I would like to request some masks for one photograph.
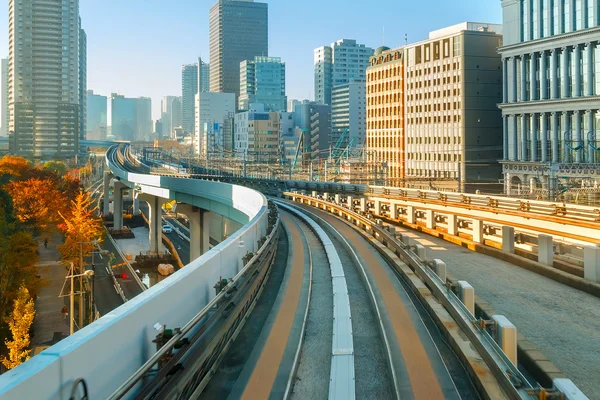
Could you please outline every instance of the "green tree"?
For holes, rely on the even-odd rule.
[[[66,166],[63,162],[57,161],[49,161],[45,163],[44,162],[43,169],[48,170],[54,173],[59,177],[61,177],[65,175],[67,171],[67,167]]]
[[[14,302],[14,306],[11,314],[7,321],[12,336],[12,340],[5,340],[5,344],[9,352],[7,357],[2,357],[1,361],[4,366],[9,369],[14,368],[30,358],[31,349],[28,349],[30,342],[30,336],[29,332],[35,316],[34,302],[25,286],[21,285],[18,291],[18,295]]]

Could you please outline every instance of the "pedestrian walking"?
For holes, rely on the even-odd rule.
[[[68,310],[66,305],[63,305],[61,312],[63,316],[63,319],[66,320],[68,315]]]
[[[44,247],[47,248],[48,244],[48,238],[44,238]]]

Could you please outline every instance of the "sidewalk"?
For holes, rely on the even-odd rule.
[[[50,346],[58,342],[69,335],[69,330],[68,319],[64,319],[61,311],[64,304],[65,306],[65,298],[59,298],[60,293],[64,283],[67,274],[64,266],[56,260],[60,260],[60,255],[56,246],[61,243],[62,239],[61,234],[55,234],[49,239],[48,248],[44,248],[43,241],[40,240],[39,249],[40,259],[37,264],[38,268],[38,274],[45,280],[49,282],[48,286],[42,288],[35,304],[36,314],[33,324],[34,336],[31,343],[33,348],[36,346]]]

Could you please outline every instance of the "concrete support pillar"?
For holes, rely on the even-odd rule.
[[[353,197],[349,195],[348,197],[347,195],[347,206],[350,210],[354,210],[353,205]]]
[[[315,198],[317,197],[317,191],[312,191],[312,197]]]
[[[446,263],[439,259],[434,259],[433,262],[433,267],[434,271],[441,281],[445,283],[446,281]]]
[[[527,76],[526,71],[527,71],[526,67],[527,63],[527,57],[526,55],[522,55],[520,60],[521,70],[521,76],[520,74],[521,82],[521,96],[520,101],[523,102],[528,100],[527,93]]]
[[[513,78],[511,82],[510,98],[510,102],[517,102],[517,58],[515,57],[511,57],[510,60],[510,67],[512,70],[512,76]]]
[[[503,160],[508,160],[509,154],[508,155],[509,147],[509,132],[508,117],[507,115],[503,115]]]
[[[111,174],[107,172],[104,173],[103,182],[103,213],[105,216],[109,215],[110,211],[110,182],[112,178]]]
[[[547,90],[548,85],[547,62],[547,56],[546,51],[541,51],[540,54],[540,99],[544,100],[548,99],[548,88]]]
[[[529,192],[530,194],[534,193],[535,189],[537,185],[537,181],[535,177],[531,177],[529,182],[530,188]]]
[[[510,160],[514,161],[518,160],[518,147],[519,147],[517,142],[518,140],[518,119],[517,115],[512,115],[511,117],[510,115],[511,125],[511,129],[511,134],[512,150],[509,154]]]
[[[415,224],[415,211],[413,206],[407,206],[407,218],[406,222],[410,224]]]
[[[584,134],[584,139],[586,138],[588,139],[587,146],[584,147],[584,151],[587,151],[587,156],[585,161],[588,163],[595,163],[596,159],[595,155],[596,151],[590,146],[589,137],[588,138],[589,132],[594,131],[594,127],[595,113],[591,110],[586,111],[587,124],[588,130]],[[597,128],[600,129],[600,127]]]
[[[538,162],[538,148],[537,150],[538,144],[538,127],[539,115],[534,113],[535,114],[531,114],[531,131],[530,154],[531,156],[530,161],[534,162]]]
[[[335,194],[335,204],[340,205],[340,196],[339,194]]]
[[[447,217],[447,226],[448,234],[451,235],[457,235],[457,218],[455,214],[449,214]]]
[[[528,161],[528,133],[529,129],[528,128],[529,124],[528,123],[528,119],[526,114],[521,114],[521,131],[520,156],[519,161]]]
[[[113,190],[113,203],[114,201],[113,210],[113,225],[114,229],[119,230],[123,228],[123,206],[122,191],[126,186],[120,182],[115,180]]]
[[[553,163],[559,163],[559,147],[560,145],[559,140],[559,128],[560,130],[559,121],[559,115],[555,112],[551,112],[551,122],[552,138],[551,142],[552,160]]]
[[[496,323],[496,341],[500,346],[507,357],[515,365],[517,365],[517,331],[515,326],[503,315],[493,315],[492,318]]]
[[[536,54],[531,52],[530,57],[530,90],[531,88],[530,95],[530,100],[535,101],[533,100],[538,100],[537,93],[538,88],[537,85],[537,77],[536,58]]]
[[[557,49],[552,49],[550,52],[550,65],[551,87],[551,99],[558,99],[558,79],[557,75],[558,59],[558,53]]]
[[[159,197],[147,194],[139,194],[138,196],[139,200],[146,201],[149,209],[148,217],[149,227],[149,243],[150,247],[148,251],[160,254],[164,251],[162,240],[162,206],[166,200]]]
[[[187,215],[190,225],[190,260],[192,261],[198,258],[208,251],[210,247],[210,234],[211,212],[186,204],[178,204],[176,207],[176,212]]]
[[[553,258],[554,254],[553,247],[553,238],[552,236],[540,234],[538,237],[538,262],[545,265],[552,266],[553,264]]]
[[[484,234],[483,233],[483,221],[479,220],[473,220],[472,223],[472,240],[477,243],[483,243]]]
[[[327,192],[326,191],[323,195],[323,200],[325,201],[329,201],[329,193]]]
[[[367,211],[367,199],[363,197],[363,198],[360,199],[360,211],[364,213],[368,212]]]
[[[512,187],[511,182],[512,176],[510,173],[506,173],[504,177],[504,181],[505,191],[506,195],[510,197],[512,194]]]
[[[515,238],[514,227],[508,226],[502,226],[502,251],[509,253],[515,253]]]
[[[435,225],[434,214],[433,210],[427,210],[425,211],[426,221],[426,227],[429,229],[435,229]]]
[[[133,214],[134,216],[138,215],[140,210],[139,207],[139,201],[138,197],[139,191],[132,189],[132,194],[133,210]]]
[[[583,148],[584,140],[583,142],[582,121],[581,114],[578,110],[574,112],[575,124],[574,128],[575,134],[573,139],[575,140],[575,148],[577,148],[575,156],[575,162],[580,164],[583,160]]]
[[[541,117],[540,137],[541,145],[541,162],[547,162],[548,160],[548,121],[547,114],[543,113],[542,112]]]
[[[475,313],[475,297],[474,288],[466,281],[458,281],[458,291],[459,297],[461,301],[474,317]]]
[[[569,132],[572,140],[574,139],[573,133],[572,129],[573,129],[571,122],[571,118],[569,112],[565,110],[562,114],[562,119],[564,122],[564,132]],[[570,152],[568,148],[565,148],[564,154],[562,162],[566,162],[567,163],[572,162]]]
[[[582,95],[581,88],[582,84],[581,77],[582,70],[581,72],[581,47],[577,43],[574,47],[573,56],[575,60],[574,70],[573,73],[575,78],[574,80],[573,97],[579,97]]]
[[[584,278],[596,282],[600,282],[600,248],[595,246],[584,246]]]
[[[561,85],[561,98],[566,98],[570,97],[569,86],[568,88],[569,74],[569,47],[562,47],[562,63],[561,70],[562,74]]]
[[[593,47],[592,43],[585,43],[585,52],[584,56],[587,62],[587,67],[585,72],[587,79],[585,90],[585,96],[594,96],[594,66]]]
[[[395,220],[398,218],[397,211],[397,206],[395,203],[391,202],[390,203],[390,212],[389,210],[390,215],[390,219]]]
[[[503,103],[508,103],[508,61],[507,57],[502,59],[503,69]]]

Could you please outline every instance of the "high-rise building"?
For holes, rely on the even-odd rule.
[[[288,99],[287,104],[287,112],[294,112],[295,108],[296,105],[301,104],[301,101],[300,101],[296,99]]]
[[[79,38],[79,102],[80,108],[79,112],[80,126],[79,125],[80,140],[84,140],[86,137],[87,96],[87,36],[84,29],[81,28]],[[78,21],[81,27],[81,17]]]
[[[0,102],[1,100],[0,109],[0,137],[8,137],[8,128],[10,116],[9,111],[9,107],[8,100],[9,96],[8,71],[8,58],[1,59],[1,73]]]
[[[348,83],[353,79],[365,79],[366,69],[369,65],[369,60],[373,53],[373,49],[365,46],[364,44],[357,44],[356,40],[342,39],[328,46],[320,47],[314,50],[314,83],[315,99],[317,103],[332,105],[332,91],[335,86]]]
[[[375,52],[370,62],[370,66],[367,70],[366,91],[367,114],[366,119],[366,136],[367,160],[369,164],[369,174],[376,177],[380,173],[384,173],[387,180],[387,184],[393,186],[400,186],[405,174],[404,166],[405,162],[404,152],[405,148],[404,99],[404,53],[402,48],[393,50],[386,47],[380,47]],[[385,164],[385,171],[378,170],[380,164]]]
[[[80,43],[79,4],[78,0],[59,2],[24,0],[9,0],[9,101],[10,119],[9,126],[11,150],[14,154],[39,158],[60,157],[69,157],[76,154],[79,148],[80,111],[79,70],[80,57],[79,53]]]
[[[559,186],[593,186],[598,183],[600,155],[600,6],[600,0],[547,1],[533,2],[510,0],[502,0],[504,37],[500,49],[503,67],[502,113],[503,123],[503,172],[506,193],[510,195],[530,194],[553,200],[559,195]]]
[[[240,63],[245,60],[253,60],[255,56],[268,56],[268,5],[264,3],[259,3],[252,0],[218,0],[210,9],[209,27],[210,55],[210,92],[216,92],[235,93],[237,100],[240,90]]]
[[[332,92],[332,106],[331,110],[332,128],[332,142],[336,144],[339,142],[342,150],[350,145],[354,148],[357,147],[363,147],[365,141],[366,127],[366,79],[353,79],[348,83],[335,86]]]
[[[287,103],[287,98],[285,94],[285,65],[279,57],[264,57],[256,57],[252,60],[245,60],[240,63],[240,92],[238,109],[244,111],[249,109],[249,105],[253,103],[259,103],[264,105],[266,111],[273,111],[277,112],[286,110]]]
[[[106,140],[107,136],[107,97],[102,95],[94,94],[93,90],[88,90],[86,97],[87,110],[86,115],[86,137],[90,140]]]
[[[280,160],[280,120],[279,113],[275,112],[267,112],[263,104],[251,104],[249,111],[238,113],[235,114],[234,127],[234,148],[239,157],[245,156],[248,160],[265,163],[274,163]]]
[[[135,141],[150,141],[152,138],[153,129],[152,122],[152,111],[151,98],[145,97],[140,97],[135,99],[136,118],[135,123],[136,128],[134,138]]]
[[[164,96],[161,102],[161,118],[163,133],[164,138],[172,136],[174,129],[182,125],[182,113],[181,98],[176,96]]]
[[[198,64],[182,65],[182,127],[188,132],[194,132],[194,117],[195,97],[198,92],[199,86],[199,68]]]
[[[216,152],[223,153],[221,152],[231,145],[231,139],[225,137],[231,134],[231,123],[226,119],[230,119],[235,112],[235,95],[232,93],[202,92],[196,95],[195,107],[196,129],[193,146],[194,145],[196,153],[204,157],[212,155]]]
[[[199,67],[198,84],[199,92],[210,92],[210,64],[206,63],[199,57],[198,62]]]

